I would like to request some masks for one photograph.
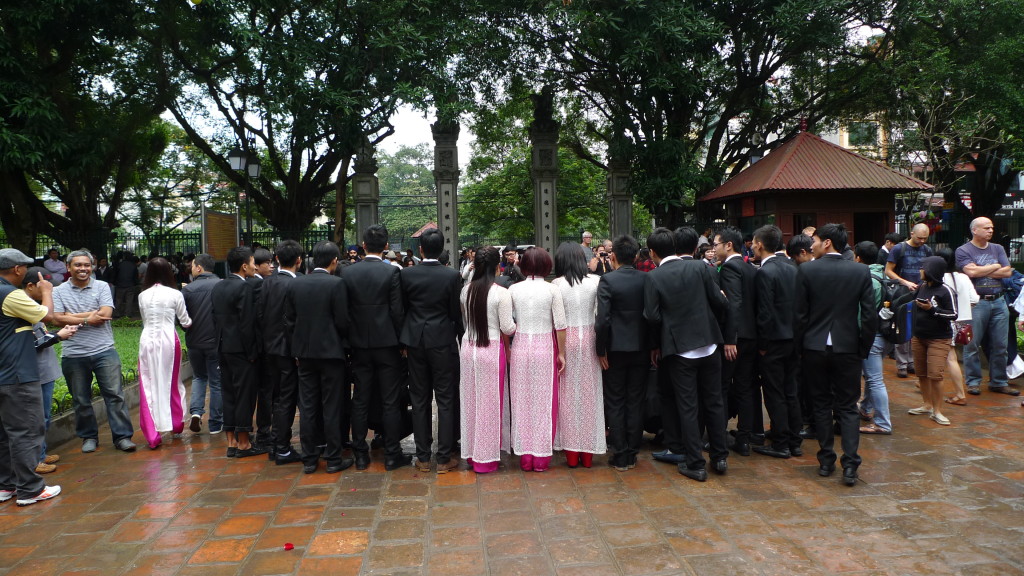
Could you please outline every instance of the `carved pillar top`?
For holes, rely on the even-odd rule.
[[[354,173],[375,174],[378,169],[378,165],[374,156],[375,152],[374,146],[370,142],[365,137],[363,142],[357,150],[355,160],[353,164]]]

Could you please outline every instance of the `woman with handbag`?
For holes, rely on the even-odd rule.
[[[948,247],[937,250],[936,255],[944,259],[947,265],[947,272],[943,278],[943,284],[952,289],[956,297],[958,315],[954,324],[954,337],[947,360],[947,366],[946,370],[953,384],[954,390],[954,396],[944,398],[944,403],[960,406],[966,405],[966,392],[963,375],[958,361],[956,345],[962,346],[970,342],[973,336],[972,329],[972,318],[971,309],[979,301],[979,297],[970,278],[956,269],[954,251]]]
[[[955,296],[952,289],[942,283],[946,270],[946,262],[940,257],[932,256],[921,260],[921,281],[914,295],[914,334],[912,340],[912,350],[924,404],[908,411],[912,415],[929,414],[931,419],[938,424],[948,426],[951,422],[941,413],[942,395],[941,385],[944,374],[953,336],[952,324],[957,316]]]

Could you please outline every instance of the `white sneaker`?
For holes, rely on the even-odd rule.
[[[195,433],[199,433],[201,430],[201,416],[197,414],[192,414],[190,417],[189,428],[191,432]]]
[[[16,492],[12,490],[0,490],[0,502],[5,502],[11,499],[15,496]]]
[[[926,414],[931,415],[933,412],[933,410],[924,406],[913,408],[908,410],[908,414],[913,415],[922,415]]]
[[[53,498],[60,494],[61,490],[61,486],[47,486],[40,494],[32,498],[26,499],[17,499],[17,506],[27,506],[35,503]]]

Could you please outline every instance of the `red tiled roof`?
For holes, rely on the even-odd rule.
[[[839,190],[887,190],[897,193],[903,191],[932,189],[932,185],[895,171],[888,167],[836,145],[808,132],[801,132],[752,166],[748,167],[700,200],[711,201],[737,197],[764,191]]]
[[[419,238],[425,230],[432,228],[437,228],[437,224],[433,222],[429,222],[423,226],[410,236],[413,238]]]

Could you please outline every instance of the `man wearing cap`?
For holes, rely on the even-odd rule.
[[[58,324],[81,324],[76,336],[62,346],[62,369],[72,396],[76,423],[76,435],[82,439],[82,452],[88,453],[96,451],[98,440],[98,423],[92,407],[92,381],[94,375],[104,401],[115,447],[126,452],[133,452],[137,447],[131,440],[134,431],[124,398],[120,358],[116,349],[110,322],[114,310],[111,292],[107,283],[91,277],[94,260],[90,251],[83,249],[71,252],[68,257],[71,273],[70,280],[53,290],[54,318]]]
[[[47,487],[44,480],[35,472],[44,434],[43,416],[41,411],[42,395],[32,333],[32,324],[53,318],[52,284],[42,278],[38,280],[43,304],[36,303],[22,290],[16,287],[21,285],[33,260],[16,249],[2,249],[0,253],[0,353],[0,503],[18,496],[17,505],[24,506],[55,497],[60,493],[60,486]]]

